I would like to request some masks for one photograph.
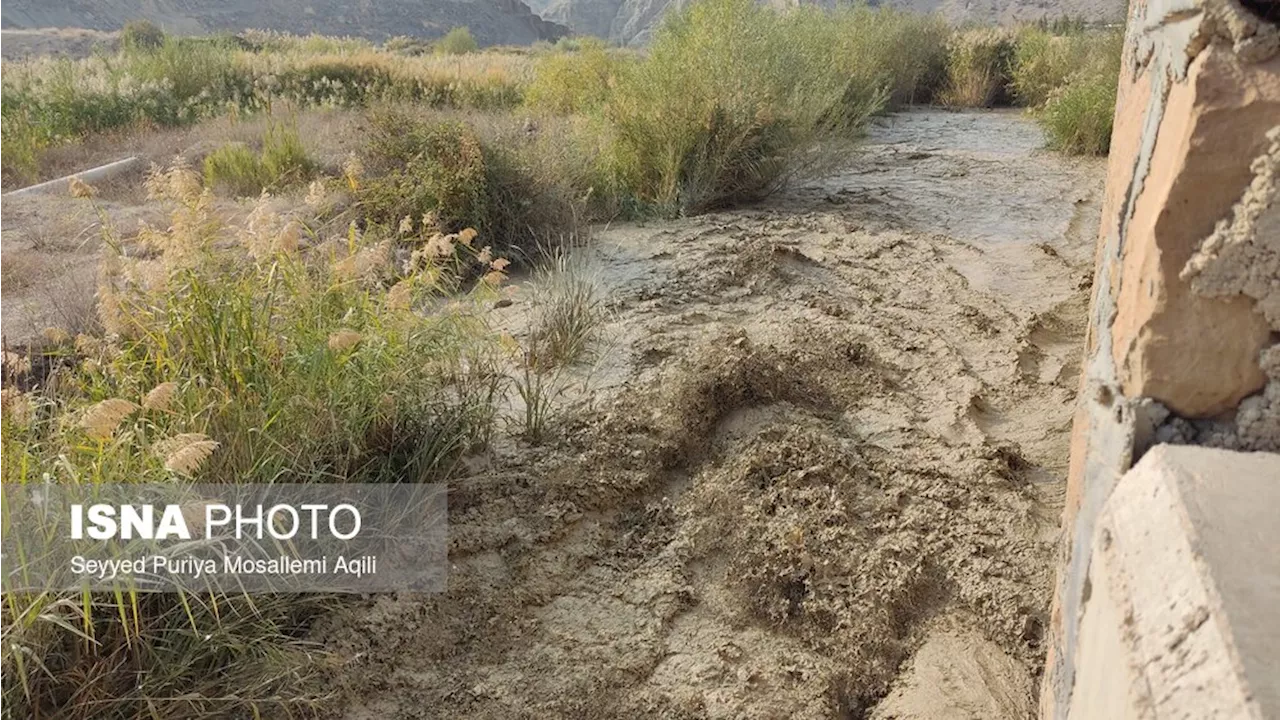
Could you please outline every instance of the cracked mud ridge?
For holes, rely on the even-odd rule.
[[[1044,152],[1039,130],[1017,114],[920,111],[884,118],[843,171],[755,207],[659,224],[601,229],[584,258],[609,308],[601,354],[578,390],[561,399],[564,420],[542,446],[507,445],[468,461],[469,474],[450,486],[451,564],[448,592],[438,596],[376,596],[327,620],[314,637],[337,655],[333,679],[347,718],[514,717],[813,718],[1028,718],[1039,674],[1067,449],[1103,170],[1100,161],[1067,159]],[[520,299],[495,314],[518,334],[527,310]]]

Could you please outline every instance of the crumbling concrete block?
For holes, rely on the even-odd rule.
[[[1280,120],[1280,53],[1260,63],[1243,62],[1224,38],[1219,43],[1204,39],[1202,30],[1186,40],[1194,45],[1209,43],[1188,62],[1184,79],[1178,80],[1179,66],[1135,68],[1137,72],[1151,73],[1154,96],[1146,107],[1124,106],[1123,113],[1146,117],[1139,139],[1126,139],[1137,146],[1138,159],[1124,208],[1116,208],[1121,229],[1116,276],[1112,353],[1125,396],[1154,398],[1184,417],[1208,417],[1235,407],[1242,398],[1259,390],[1266,380],[1258,365],[1258,353],[1270,343],[1270,328],[1263,314],[1254,311],[1254,299],[1234,294],[1209,295],[1195,292],[1181,272],[1221,219],[1228,216],[1255,175],[1249,165],[1269,148],[1267,134]]]
[[[1121,479],[1098,518],[1074,661],[1078,671],[1065,717],[1075,719],[1262,718],[1280,716],[1280,554],[1276,554],[1273,534],[1276,508],[1280,508],[1280,455],[1167,445],[1155,448]]]
[[[1251,164],[1253,178],[1228,218],[1222,219],[1183,269],[1179,278],[1190,281],[1194,291],[1205,296],[1229,298],[1240,294],[1252,298],[1272,328],[1280,330],[1280,117],[1276,117],[1276,124],[1267,135],[1271,146]]]

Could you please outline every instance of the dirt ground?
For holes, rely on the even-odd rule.
[[[1028,718],[1037,686],[1102,174],[1100,161],[1066,159],[1042,150],[1040,131],[1018,114],[918,111],[883,119],[845,171],[756,207],[666,223],[600,229],[585,259],[610,309],[598,358],[560,397],[564,420],[541,447],[509,442],[467,462],[471,473],[450,488],[451,588],[439,596],[382,596],[359,603],[314,628],[314,638],[334,654],[332,682],[348,719],[456,717],[873,718]],[[522,332],[528,293],[518,292],[516,305],[493,312],[516,333]]]
[[[76,59],[87,57],[97,51],[114,52],[119,46],[119,33],[75,28],[6,29],[0,32],[0,53],[4,60],[19,60],[33,57],[52,56]]]
[[[188,127],[163,129],[138,128],[91,136],[80,142],[49,149],[35,181],[46,181],[130,157],[141,159],[132,170],[94,185],[99,194],[94,199],[72,198],[64,191],[35,195],[5,196],[1,202],[3,238],[0,284],[3,304],[3,342],[8,346],[22,346],[37,340],[44,329],[53,325],[75,332],[86,328],[92,315],[97,278],[96,268],[105,228],[112,237],[129,240],[143,223],[164,228],[168,223],[168,211],[157,203],[147,203],[143,182],[151,166],[168,166],[178,158],[198,169],[206,154],[228,142],[252,142],[261,138],[269,121],[262,117],[245,120],[218,118]],[[359,144],[362,133],[361,114],[341,109],[316,109],[291,115],[313,158],[331,174],[336,174],[343,158]],[[246,213],[248,204],[220,200],[220,207],[229,217]],[[16,190],[24,183],[11,182],[4,191]]]

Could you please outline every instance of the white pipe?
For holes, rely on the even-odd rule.
[[[23,188],[4,194],[3,198],[9,198],[55,191],[61,189],[66,192],[72,179],[78,179],[84,182],[94,182],[104,180],[127,171],[139,162],[139,157],[132,156],[111,163],[56,179]]]

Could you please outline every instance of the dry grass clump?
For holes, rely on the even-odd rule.
[[[256,195],[262,191],[270,182],[259,154],[244,143],[232,142],[221,146],[206,157],[203,166],[205,183],[219,192],[239,197]]]
[[[588,358],[604,318],[604,310],[596,281],[582,263],[565,248],[561,247],[551,251],[534,272],[534,300],[535,316],[529,345],[532,355],[529,362],[541,369],[569,366]]]

